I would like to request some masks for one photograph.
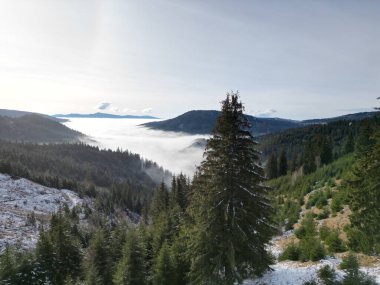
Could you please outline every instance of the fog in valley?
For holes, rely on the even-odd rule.
[[[144,158],[157,162],[159,165],[175,174],[182,172],[187,175],[192,176],[196,168],[202,160],[203,148],[193,145],[197,140],[207,138],[207,136],[201,135],[191,135],[151,130],[141,126],[142,124],[153,120],[131,119],[104,119],[74,118],[64,124],[68,127],[81,132],[88,136],[93,140],[88,143],[103,148],[115,150],[118,148],[140,154]]]

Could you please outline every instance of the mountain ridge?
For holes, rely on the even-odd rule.
[[[0,116],[0,139],[6,141],[11,141],[39,143],[78,142],[80,142],[87,137],[83,134],[73,130],[58,122],[37,114],[31,113],[16,117]]]
[[[121,119],[158,119],[157,117],[145,115],[140,116],[136,115],[118,115],[106,113],[98,112],[97,113],[87,114],[72,113],[68,114],[57,114],[53,115],[53,117],[58,118],[102,118]]]
[[[150,122],[142,124],[142,126],[152,129],[165,131],[180,132],[191,134],[195,134],[206,135],[211,133],[213,128],[220,113],[220,111],[212,110],[192,110],[171,119],[155,122]],[[295,120],[280,118],[262,118],[246,115],[246,116],[252,125],[251,130],[255,136],[260,136],[275,133],[294,128],[297,128],[314,124],[323,124],[343,120],[350,120],[354,121],[375,116],[376,112],[363,112],[361,113],[349,114],[341,116],[323,119],[301,120]]]
[[[66,119],[62,119],[51,116],[45,114],[32,112],[27,111],[23,111],[8,109],[0,109],[0,116],[12,118],[18,118],[27,115],[38,115],[56,122],[64,122],[68,121]]]

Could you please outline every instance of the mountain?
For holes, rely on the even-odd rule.
[[[140,155],[124,151],[101,150],[97,147],[81,144],[35,144],[6,142],[0,140],[0,173],[8,174],[14,177],[22,177],[45,186],[60,189],[70,189],[80,194],[99,198],[98,204],[107,203],[107,197],[116,203],[136,212],[140,212],[142,204],[150,199],[152,192],[159,186],[161,182],[170,183],[172,175],[154,162],[144,159]],[[104,205],[109,210],[113,210],[108,205]]]
[[[59,114],[53,115],[53,117],[58,118],[102,118],[121,119],[157,119],[157,117],[150,116],[144,115],[145,116],[127,115],[118,115],[96,112],[98,113],[88,114],[78,114],[74,113],[68,114]]]
[[[157,122],[150,122],[142,125],[149,128],[166,131],[181,132],[192,134],[210,134],[215,124],[220,112],[212,110],[196,110],[187,112],[175,118]],[[275,118],[259,118],[251,116],[246,116],[253,126],[251,130],[255,136],[258,136],[266,134],[273,133],[292,128],[300,127],[303,124],[297,121]]]
[[[175,118],[161,121],[146,123],[142,125],[148,128],[165,131],[182,132],[192,134],[210,134],[215,124],[220,112],[212,110],[196,110],[187,112]],[[373,117],[377,112],[364,112],[362,113],[350,114],[331,118],[297,121],[288,119],[276,118],[260,118],[247,115],[248,119],[252,125],[251,131],[255,136],[259,136],[276,133],[291,129],[312,125],[325,124],[338,121],[356,121]]]
[[[334,122],[339,121],[355,121],[362,120],[364,119],[373,117],[378,112],[362,112],[358,113],[350,114],[329,118],[305,120],[301,122],[306,125],[311,124],[322,124]]]
[[[22,111],[5,109],[0,109],[0,116],[3,116],[13,118],[18,118],[26,115],[30,115],[34,114],[35,115],[39,115],[45,118],[58,122],[66,122],[67,120],[54,117],[44,114],[30,112],[26,111]]]
[[[67,127],[62,124],[47,117],[31,113],[27,113],[23,115],[20,113],[8,113],[8,115],[13,115],[13,117],[5,116],[0,116],[0,139],[7,141],[18,141],[38,143],[76,142],[79,142],[86,137],[82,134]]]

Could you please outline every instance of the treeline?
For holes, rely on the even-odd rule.
[[[369,134],[373,126],[379,124],[380,120],[379,115],[374,117],[358,121],[339,121],[321,125],[313,125],[295,129],[288,130],[278,134],[264,136],[259,138],[262,157],[266,162],[266,174],[270,180],[302,168],[304,174],[310,174],[320,167],[328,164],[342,156],[354,152],[357,148],[357,142],[363,141],[369,139]]]
[[[0,172],[9,174],[18,177],[26,178],[46,186],[61,189],[69,189],[75,191],[81,196],[93,197],[98,199],[97,205],[102,206],[101,211],[111,211],[116,206],[125,207],[140,213],[144,205],[148,204],[154,189],[163,181],[170,181],[171,174],[151,161],[142,159],[140,155],[125,151],[102,150],[97,147],[81,144],[43,144],[15,143],[0,141]],[[155,172],[154,178],[148,175]]]

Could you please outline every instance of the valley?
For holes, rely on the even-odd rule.
[[[0,172],[9,174],[0,174],[1,215],[0,222],[1,229],[0,242],[2,253],[11,246],[25,252],[34,251],[39,239],[42,227],[48,232],[56,230],[51,228],[51,217],[59,214],[65,209],[76,214],[79,219],[68,222],[81,229],[76,237],[84,243],[87,235],[94,236],[97,229],[126,223],[127,227],[135,228],[137,232],[144,231],[142,221],[147,221],[153,235],[155,231],[168,230],[165,240],[175,241],[177,234],[168,229],[170,223],[178,223],[186,215],[189,193],[177,191],[193,191],[190,179],[177,173],[182,173],[190,177],[202,160],[202,156],[210,136],[152,130],[140,125],[145,121],[130,119],[118,120],[107,118],[71,118],[63,125],[83,135],[92,146],[81,144],[52,144],[42,145],[8,142],[0,142]],[[347,272],[340,267],[351,251],[350,217],[352,213],[349,204],[348,184],[356,159],[350,140],[364,143],[363,130],[377,120],[370,118],[358,119],[351,121],[334,121],[327,123],[314,123],[256,137],[259,142],[260,158],[264,163],[265,171],[269,170],[271,156],[285,152],[287,163],[286,175],[278,173],[265,184],[270,187],[271,202],[276,212],[274,216],[277,232],[267,246],[275,261],[271,266],[272,270],[253,280],[246,279],[243,284],[250,285],[303,285],[314,280],[320,280],[319,273],[326,266],[334,270],[336,281],[344,280]],[[378,257],[368,254],[358,253],[357,258],[362,272],[380,282],[380,261]],[[305,153],[307,146],[313,153],[314,168],[306,173],[307,157]],[[313,243],[321,246],[321,253],[317,255],[304,246],[312,239]],[[310,236],[305,239],[299,232],[306,230],[308,224],[313,224]],[[330,154],[328,161],[324,157],[324,149],[320,146],[328,142]],[[159,165],[175,171],[173,175]],[[151,157],[160,164],[146,160]],[[177,206],[167,202],[176,200]]]

